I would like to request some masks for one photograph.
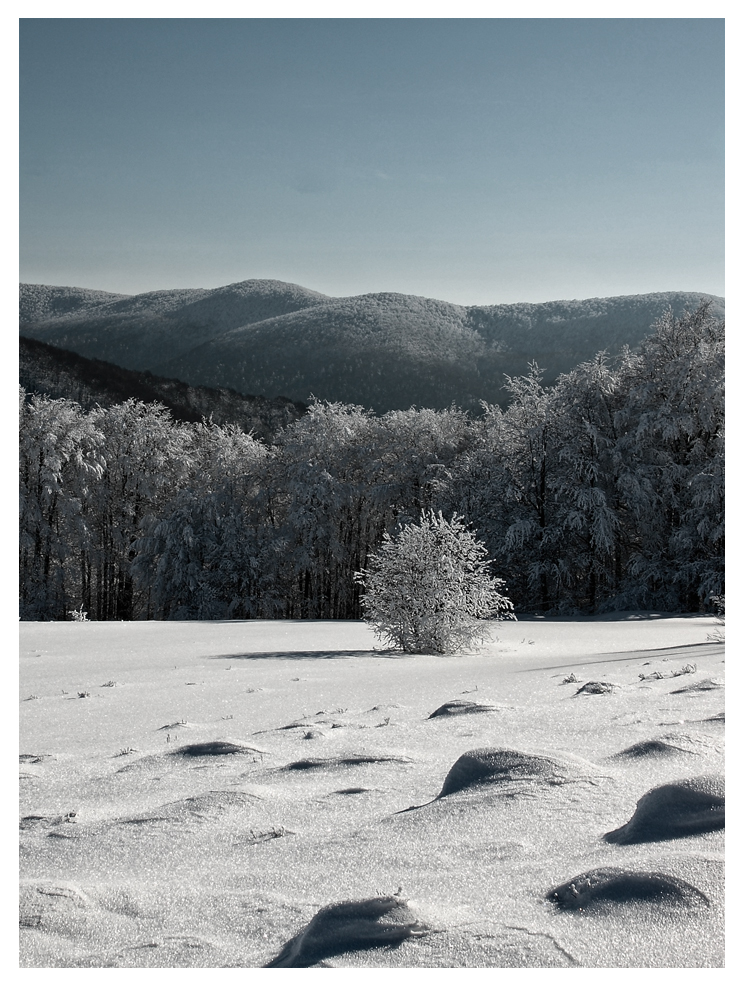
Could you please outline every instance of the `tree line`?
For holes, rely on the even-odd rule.
[[[503,579],[516,610],[561,613],[640,609],[697,611],[724,591],[724,325],[703,306],[677,319],[669,310],[641,346],[610,361],[603,352],[546,387],[535,363],[523,377],[507,377],[508,406],[485,404],[477,418],[458,408],[397,410],[378,415],[357,405],[315,401],[306,415],[281,430],[270,445],[228,424],[175,422],[162,405],[133,401],[85,411],[73,401],[20,392],[20,611],[21,619],[67,619],[73,610],[95,619],[359,618],[361,586],[355,576],[400,523],[418,520],[423,510],[458,516],[486,544],[494,576]]]

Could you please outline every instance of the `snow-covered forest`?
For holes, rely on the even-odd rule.
[[[85,411],[73,401],[20,393],[20,591],[22,620],[67,619],[74,610],[93,619],[358,618],[361,587],[354,577],[399,522],[416,519],[425,508],[461,516],[488,548],[494,576],[504,579],[515,609],[562,613],[639,608],[695,612],[724,591],[724,326],[705,306],[678,319],[669,311],[638,349],[611,360],[601,353],[545,387],[534,363],[525,376],[508,378],[508,407],[484,404],[480,417],[457,408],[395,410],[379,415],[355,405],[316,401],[305,416],[285,427],[269,446],[231,425],[176,423],[162,406],[134,401]]]

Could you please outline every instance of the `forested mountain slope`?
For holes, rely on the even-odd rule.
[[[113,302],[130,297],[125,295],[73,287],[64,287],[30,284],[20,284],[19,319],[21,325],[73,315],[81,318],[87,310],[109,302]]]
[[[127,296],[35,285],[21,285],[21,334],[134,370],[147,370],[166,377],[251,394],[283,395],[304,402],[310,397],[361,404],[380,412],[413,406],[442,408],[454,403],[473,410],[482,401],[505,403],[504,375],[522,375],[532,359],[545,369],[546,383],[602,350],[617,354],[625,344],[636,349],[655,323],[670,307],[676,317],[709,299],[711,316],[723,317],[724,299],[691,292],[669,292],[611,298],[485,306],[461,306],[411,295],[380,293],[335,299],[295,285],[274,281],[249,280],[217,289],[182,289]]]
[[[20,393],[20,562],[22,619],[63,619],[80,609],[98,620],[275,618],[356,619],[361,616],[358,573],[398,524],[418,520],[422,510],[460,516],[483,543],[518,612],[568,613],[620,610],[695,611],[724,596],[725,448],[725,326],[704,306],[678,320],[668,311],[634,353],[627,350],[615,361],[592,357],[546,388],[534,364],[528,374],[508,380],[508,406],[486,405],[478,418],[460,408],[392,410],[380,415],[355,405],[317,401],[266,444],[232,426],[175,421],[163,407],[134,400],[86,411],[76,401]]]
[[[235,388],[240,381],[261,381],[266,393],[302,394],[354,403],[382,411],[414,405],[435,408],[455,403],[472,408],[481,396],[479,364],[487,349],[481,336],[465,325],[466,309],[442,302],[398,294],[380,294],[337,299],[291,314],[235,329],[161,365],[160,371],[181,378],[198,374],[198,379],[213,386],[220,380]]]
[[[253,280],[214,289],[179,289],[149,292],[133,296],[105,296],[95,305],[85,296],[78,311],[72,307],[81,290],[32,285],[21,285],[22,300],[20,329],[22,334],[94,358],[106,360],[129,369],[157,371],[160,365],[222,333],[236,327],[311,306],[326,297],[301,287],[280,282]],[[50,292],[58,293],[58,307],[66,297],[70,308],[64,314],[40,318],[24,316],[32,308],[34,295],[44,297]],[[192,376],[186,379],[191,383],[207,383]],[[242,393],[267,393],[261,389]]]
[[[87,411],[98,405],[106,409],[129,399],[149,403],[158,402],[164,405],[178,422],[198,422],[207,417],[219,425],[236,424],[244,431],[269,441],[283,428],[298,418],[307,410],[305,405],[279,397],[269,399],[262,396],[242,395],[230,389],[191,385],[181,381],[155,376],[146,371],[131,371],[103,361],[89,359],[67,350],[20,336],[19,382],[26,391],[56,399],[63,398],[74,401]]]

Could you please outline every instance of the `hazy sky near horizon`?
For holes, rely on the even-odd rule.
[[[720,19],[34,19],[20,20],[20,280],[131,293],[175,287],[214,287],[251,278],[274,278],[338,296],[393,290],[470,305],[681,290],[724,294],[724,21]]]

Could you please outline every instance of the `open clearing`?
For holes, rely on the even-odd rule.
[[[363,622],[22,623],[20,637],[21,965],[27,967],[261,967],[283,956],[275,965],[345,967],[723,967],[723,832],[718,817],[724,761],[724,647],[714,618],[617,614],[595,619],[525,620],[493,625],[494,640],[475,655],[403,656],[383,651]],[[302,935],[320,909],[344,901],[366,901],[349,917],[326,912]],[[682,781],[674,787],[636,805],[648,791]]]

